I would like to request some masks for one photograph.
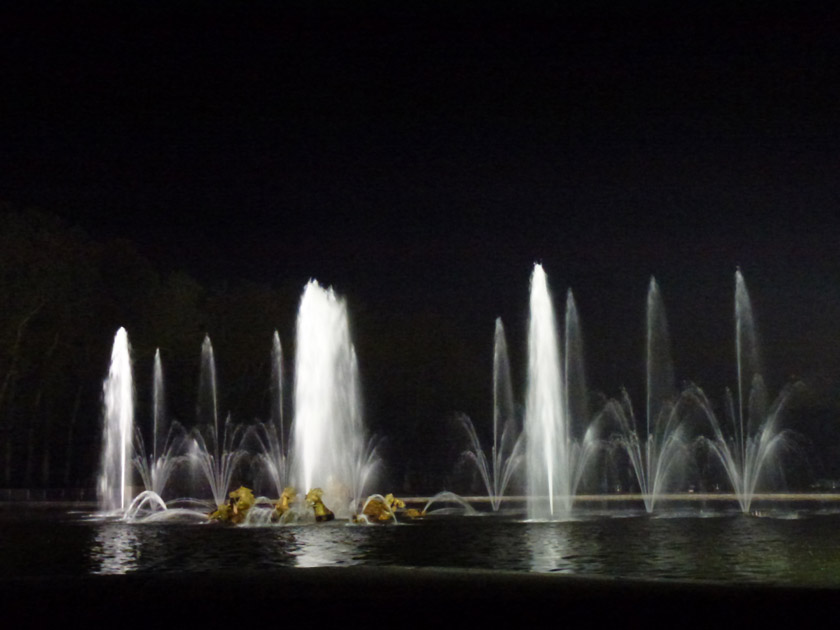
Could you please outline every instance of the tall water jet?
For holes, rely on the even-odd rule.
[[[271,398],[271,425],[275,427],[278,437],[279,448],[281,453],[285,453],[285,439],[283,405],[283,353],[278,331],[274,331],[272,340],[271,363],[271,382],[270,386]]]
[[[154,357],[153,376],[153,384],[151,452],[148,452],[143,434],[138,428],[135,433],[135,453],[134,462],[140,474],[146,491],[157,494],[155,501],[161,501],[167,484],[181,460],[181,454],[185,438],[185,431],[177,421],[167,422],[165,402],[163,367],[159,349],[157,349]]]
[[[153,458],[157,461],[164,451],[166,446],[165,439],[166,434],[165,419],[166,421],[163,371],[162,362],[159,347],[155,352],[153,372],[153,433],[154,437]]]
[[[521,462],[522,442],[515,415],[510,366],[505,332],[501,318],[497,318],[494,334],[493,396],[494,400],[493,419],[493,479],[494,509],[498,509],[502,497],[513,476],[519,469]]]
[[[728,399],[729,415],[734,430],[730,448],[721,450],[726,468],[743,511],[748,511],[765,461],[769,453],[770,440],[775,422],[767,422],[767,395],[763,379],[759,353],[758,337],[750,297],[742,274],[739,268],[735,274],[734,312],[735,316],[736,390],[737,399],[733,405],[731,394]]]
[[[646,309],[646,422],[648,449],[648,478],[651,478],[652,460],[650,443],[656,436],[656,427],[662,425],[675,396],[675,385],[674,370],[671,354],[671,345],[666,315],[658,284],[651,276],[647,297]]]
[[[731,482],[743,512],[749,512],[759,481],[769,472],[768,467],[784,447],[794,446],[799,437],[790,430],[780,430],[778,425],[798,384],[788,384],[771,405],[762,374],[757,331],[753,315],[752,306],[743,276],[738,269],[735,275],[735,338],[737,389],[735,402],[731,392],[727,391],[727,411],[733,432],[731,438],[727,439],[718,427],[710,444],[713,451],[719,458]]]
[[[753,395],[766,397],[763,383],[758,340],[751,302],[743,276],[738,268],[735,275],[735,328],[737,379],[737,404],[736,429],[738,454],[742,462],[746,462],[748,439],[756,424],[761,421],[761,417],[756,417],[757,408],[763,401],[753,401]],[[745,419],[745,395],[750,395],[750,400],[747,404],[747,415]]]
[[[620,399],[609,401],[600,415],[617,425],[619,433],[615,438],[626,453],[632,470],[636,477],[647,512],[652,512],[658,499],[668,490],[688,490],[686,475],[692,468],[694,448],[702,443],[709,430],[719,432],[716,420],[701,389],[691,384],[680,396],[676,392],[668,326],[664,306],[657,282],[651,277],[647,295],[645,337],[645,414],[641,426],[637,422],[629,394],[624,390]]]
[[[217,435],[219,427],[218,420],[217,384],[216,371],[213,348],[209,335],[205,335],[201,349],[201,361],[199,383],[199,390],[197,402],[197,419],[198,423],[212,428],[213,432]]]
[[[297,322],[297,335],[295,369],[295,413],[293,431],[293,485],[308,490],[318,486],[324,490],[324,501],[340,515],[357,508],[351,505],[361,500],[367,478],[375,464],[372,450],[367,445],[362,422],[357,360],[350,334],[346,302],[335,295],[332,289],[324,289],[314,279],[306,285],[301,300]]]
[[[241,426],[233,424],[228,415],[221,430],[219,426],[216,372],[213,348],[209,336],[205,336],[202,346],[199,391],[197,410],[198,424],[192,432],[193,437],[189,456],[191,461],[203,474],[210,488],[214,503],[219,505],[225,502],[231,481],[239,463],[246,453],[239,446],[242,430]]]
[[[664,489],[681,458],[688,432],[682,422],[682,417],[675,413],[675,381],[668,325],[664,305],[656,279],[651,276],[646,303],[646,393],[645,473],[640,484],[647,512],[652,512],[657,497]]]
[[[682,417],[674,413],[675,389],[670,339],[666,315],[658,284],[651,276],[646,301],[645,351],[645,434],[641,440],[636,439],[638,453],[631,453],[631,462],[638,479],[646,510],[652,513],[657,498],[668,482],[674,466],[683,459],[687,431],[681,423]],[[632,409],[629,416],[632,420]]]
[[[475,463],[485,485],[493,510],[497,511],[500,507],[503,496],[509,484],[521,465],[522,455],[522,436],[518,429],[515,416],[509,359],[505,334],[501,318],[496,318],[494,341],[493,386],[493,438],[490,463],[488,463],[473,423],[466,415],[459,417],[470,441],[470,448],[462,455]]]
[[[585,368],[583,339],[579,314],[573,293],[570,288],[567,293],[564,328],[563,351],[564,362],[563,377],[564,412],[567,420],[566,453],[570,482],[569,492],[572,496],[576,494],[590,456],[598,448],[593,431],[588,430],[591,424]]]
[[[131,498],[131,478],[132,442],[134,427],[134,395],[129,341],[125,329],[120,327],[115,336],[108,375],[103,387],[103,446],[98,484],[98,497],[100,510],[105,511],[125,510]]]
[[[271,492],[279,497],[287,484],[287,457],[284,422],[283,353],[279,333],[275,331],[272,338],[271,361],[271,379],[269,387],[270,401],[270,417],[268,422],[261,422],[252,426],[249,433],[257,443],[258,448],[257,463],[261,479],[265,479],[271,486]]]
[[[528,376],[525,427],[526,443],[527,516],[532,519],[553,519],[562,516],[572,508],[569,422],[566,416],[565,388],[553,306],[547,285],[546,275],[541,265],[536,264],[531,279],[528,345]]]
[[[170,466],[164,466],[170,461],[163,457],[167,449],[167,439],[169,435],[166,423],[163,370],[160,349],[156,349],[153,371],[153,450],[152,457],[153,465],[150,472],[151,489],[159,495],[161,495],[171,470]]]

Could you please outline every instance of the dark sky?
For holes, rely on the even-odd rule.
[[[156,4],[75,3],[72,8],[37,7],[0,18],[0,139],[0,199],[50,209],[99,237],[126,236],[163,269],[185,268],[206,281],[243,278],[298,287],[314,276],[369,308],[395,313],[430,312],[448,322],[490,359],[494,317],[502,315],[511,330],[511,345],[523,348],[530,266],[543,262],[559,307],[568,286],[578,298],[593,387],[609,392],[640,381],[645,292],[651,274],[659,279],[671,323],[678,377],[715,384],[732,381],[734,271],[740,265],[752,294],[771,372],[778,384],[790,374],[840,374],[840,254],[838,127],[840,120],[840,66],[835,15],[801,5],[795,11],[768,3],[732,10],[724,3],[641,4],[617,10],[605,2],[573,9],[562,3],[535,3],[528,8],[446,8],[453,3],[286,3],[218,2],[202,9],[161,10]]]

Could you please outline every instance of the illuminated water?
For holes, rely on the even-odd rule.
[[[493,510],[497,511],[512,479],[519,474],[523,461],[523,444],[522,435],[516,419],[506,338],[501,318],[497,318],[495,326],[494,341],[493,386],[493,440],[488,456],[483,449],[474,424],[468,416],[462,414],[459,418],[469,440],[469,446],[462,454],[462,458],[473,462],[480,474]]]
[[[240,447],[245,427],[236,423],[228,416],[220,428],[218,406],[216,372],[213,348],[209,336],[206,336],[202,345],[200,381],[197,414],[197,424],[192,431],[188,457],[189,464],[198,474],[192,476],[202,478],[209,488],[213,498],[213,504],[218,505],[226,500],[233,476],[247,452]],[[202,492],[193,492],[191,496],[202,496]]]
[[[750,512],[756,492],[785,490],[787,460],[805,459],[805,439],[784,425],[796,394],[804,391],[803,383],[788,383],[771,404],[762,374],[758,338],[752,307],[742,273],[736,271],[734,304],[736,388],[725,392],[722,411],[699,386],[687,381],[679,391],[676,387],[665,311],[657,283],[651,278],[646,307],[644,419],[637,421],[633,403],[627,391],[605,402],[590,420],[578,313],[570,291],[566,301],[565,323],[561,337],[544,269],[535,264],[531,280],[527,386],[524,443],[528,518],[536,520],[564,519],[573,513],[574,496],[585,486],[596,492],[609,492],[620,486],[621,469],[631,470],[647,511],[652,512],[663,494],[707,487],[718,470],[727,478],[744,514]]]
[[[124,510],[131,501],[132,469],[132,442],[134,430],[134,390],[130,357],[130,348],[127,333],[124,328],[120,328],[115,335],[112,351],[109,372],[103,386],[103,437],[98,488],[99,507],[103,511]]]
[[[324,500],[340,516],[348,516],[363,498],[368,479],[376,465],[376,458],[367,440],[362,420],[362,410],[356,353],[351,340],[346,302],[330,289],[324,289],[314,280],[305,287],[298,312],[295,363],[295,415],[292,430],[292,482],[295,487],[306,489],[321,487],[324,491]]]
[[[529,497],[528,514],[531,519],[557,518],[570,512],[572,504],[572,472],[573,464],[569,426],[565,401],[566,392],[561,363],[560,349],[554,312],[544,270],[541,265],[535,265],[531,280],[530,305],[530,317],[528,337],[528,378],[525,423],[525,450],[526,486]]]

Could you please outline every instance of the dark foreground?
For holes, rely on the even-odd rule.
[[[393,567],[331,567],[323,568],[301,568],[252,573],[133,574],[98,576],[7,578],[0,581],[0,605],[10,618],[28,623],[75,626],[79,623],[114,621],[158,627],[188,623],[237,625],[266,621],[274,628],[302,621],[309,627],[324,627],[323,623],[394,627],[408,624],[427,626],[457,620],[488,619],[495,622],[543,622],[549,618],[561,628],[571,621],[588,623],[606,621],[638,623],[667,622],[671,626],[691,626],[734,621],[802,621],[819,618],[821,611],[832,611],[840,597],[837,589],[613,579],[478,570]]]

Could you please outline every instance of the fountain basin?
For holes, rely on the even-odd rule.
[[[60,507],[31,508],[12,503],[0,504],[0,556],[5,560],[0,595],[6,610],[22,611],[33,621],[61,615],[92,621],[140,611],[148,619],[184,614],[201,623],[272,620],[278,615],[316,615],[320,622],[340,622],[350,615],[382,615],[426,622],[440,615],[459,620],[485,614],[512,621],[537,621],[546,614],[582,621],[628,618],[644,613],[645,619],[671,620],[692,610],[701,615],[726,613],[728,619],[769,619],[774,615],[833,604],[840,586],[840,505],[804,498],[796,510],[778,510],[779,519],[744,516],[737,505],[650,516],[643,508],[606,511],[583,505],[575,510],[575,520],[560,522],[527,522],[522,510],[474,516],[439,516],[395,526],[354,526],[340,521],[308,526],[225,527],[193,522],[130,524]]]

